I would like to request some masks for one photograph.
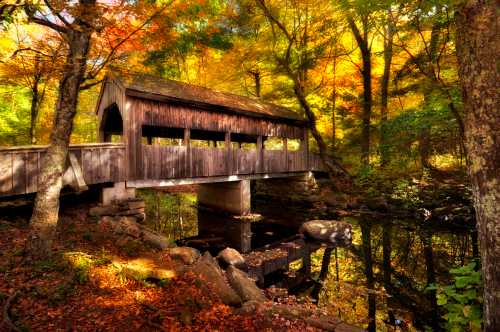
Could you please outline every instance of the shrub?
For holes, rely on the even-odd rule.
[[[441,306],[445,309],[446,313],[444,317],[446,321],[446,329],[452,331],[481,331],[482,319],[482,281],[480,272],[475,269],[477,262],[475,261],[467,265],[462,267],[450,270],[450,272],[453,276],[454,282],[446,286],[431,286],[430,289],[437,289],[437,304]]]

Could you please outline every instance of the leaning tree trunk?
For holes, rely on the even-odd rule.
[[[384,36],[384,49],[383,53],[384,61],[384,65],[383,74],[381,80],[381,100],[380,105],[381,109],[380,112],[381,116],[380,123],[380,149],[381,161],[380,163],[382,167],[386,166],[389,162],[387,142],[387,133],[388,105],[389,88],[391,67],[393,55],[394,24],[390,21],[387,24]],[[389,10],[389,18],[391,15],[390,8]]]
[[[311,131],[313,137],[317,143],[321,160],[326,167],[331,178],[339,169],[342,173],[350,179],[351,177],[348,171],[337,161],[333,158],[328,158],[327,151],[327,146],[321,134],[318,130],[316,125],[317,121],[316,117],[309,103],[306,98],[304,90],[298,79],[292,75],[290,75],[294,82],[294,93],[300,104],[305,113],[306,117],[308,121],[308,126]]]
[[[500,17],[498,13],[500,9],[497,1],[487,0],[467,0],[457,12],[457,23],[456,44],[465,114],[465,134],[469,165],[469,173],[472,184],[480,246],[484,284],[484,331],[500,331],[500,225],[499,221],[500,211],[500,87],[499,62],[500,46]]]
[[[371,51],[368,38],[368,16],[363,16],[361,20],[363,30],[361,32],[351,16],[350,15],[348,18],[348,23],[353,34],[360,49],[362,58],[362,65],[361,72],[363,84],[362,122],[361,145],[361,162],[363,166],[369,166],[370,144],[370,130],[372,106],[373,101],[372,98],[371,63]]]
[[[86,31],[69,30],[66,36],[68,40],[69,48],[67,57],[63,72],[63,76],[60,82],[58,90],[58,97],[55,114],[55,119],[48,149],[42,162],[39,178],[39,184],[33,212],[30,223],[30,233],[26,248],[28,256],[32,259],[43,259],[50,255],[52,242],[54,238],[58,219],[59,205],[59,196],[63,185],[62,178],[66,164],[69,142],[73,124],[73,120],[76,114],[79,89],[84,77],[87,56],[89,50],[91,33]]]

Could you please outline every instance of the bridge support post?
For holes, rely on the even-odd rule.
[[[203,184],[199,185],[198,194],[198,203],[213,209],[237,215],[244,215],[250,213],[251,204],[250,203],[250,180],[241,180],[233,182],[213,183]]]

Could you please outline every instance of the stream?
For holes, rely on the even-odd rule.
[[[393,330],[396,323],[404,330],[424,330],[428,328],[439,330],[442,323],[442,313],[436,303],[434,291],[426,291],[428,284],[447,284],[450,280],[449,269],[467,264],[477,253],[477,240],[472,228],[440,227],[415,219],[400,219],[394,216],[376,216],[369,214],[339,218],[334,211],[319,209],[312,204],[295,204],[291,202],[276,202],[262,196],[252,200],[252,212],[263,216],[261,221],[252,223],[252,250],[271,245],[296,234],[302,222],[313,219],[335,219],[350,222],[353,227],[353,242],[350,247],[334,249],[325,253],[325,249],[321,249],[312,254],[312,275],[300,285],[288,291],[292,294],[317,301],[318,306],[346,322],[373,330]],[[228,216],[223,216],[198,208],[196,202],[196,193],[168,193],[146,190],[139,193],[147,202],[148,224],[179,243],[209,250],[215,254],[227,245],[223,239]]]

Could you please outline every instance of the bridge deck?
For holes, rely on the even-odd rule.
[[[138,164],[135,178],[128,178],[126,151],[125,145],[121,143],[90,143],[70,146],[70,155],[73,155],[73,164],[69,158],[63,184],[74,184],[77,179],[77,171],[81,174],[86,185],[127,181],[131,186],[140,187],[163,185],[174,185],[180,183],[193,183],[231,181],[246,178],[262,178],[280,176],[290,176],[301,172],[322,170],[320,159],[317,155],[298,151],[292,151],[256,150],[213,148],[199,148],[184,146],[143,145],[142,163]],[[0,196],[18,195],[36,192],[38,187],[38,176],[42,160],[47,148],[46,146],[0,148]]]

